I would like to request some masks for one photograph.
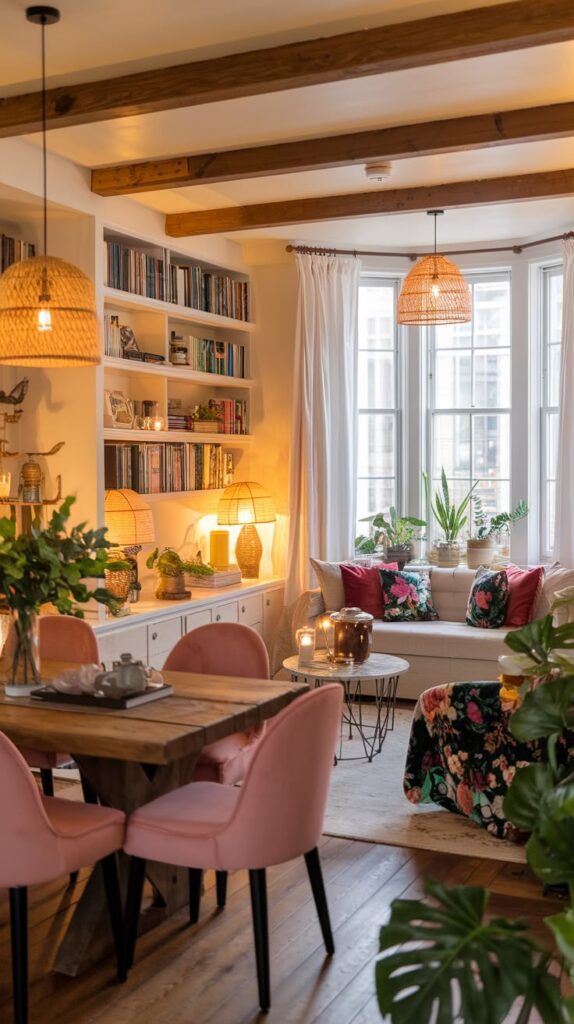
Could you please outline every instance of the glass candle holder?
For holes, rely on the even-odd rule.
[[[315,629],[311,627],[303,627],[297,631],[296,636],[298,651],[299,665],[309,665],[313,660],[315,652]]]

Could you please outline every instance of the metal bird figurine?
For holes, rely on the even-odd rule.
[[[4,390],[0,390],[0,404],[4,404],[16,406],[21,404],[25,397],[28,389],[29,382],[28,378],[24,378],[16,384],[12,391],[7,394]]]

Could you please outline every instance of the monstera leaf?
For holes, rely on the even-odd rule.
[[[510,731],[517,740],[524,742],[551,736],[560,733],[566,728],[572,728],[574,724],[574,677],[561,676],[560,678],[550,680],[525,694],[522,705],[515,711],[510,720]]]
[[[504,815],[519,829],[530,832],[534,829],[539,817],[541,802],[545,795],[553,789],[555,783],[554,774],[550,765],[542,763],[534,763],[524,767],[518,768],[503,802]]]
[[[447,889],[437,882],[428,882],[424,891],[433,898],[433,905],[411,900],[394,900],[389,923],[380,930],[380,951],[384,954],[376,963],[377,994],[382,1015],[389,1014],[393,1024],[451,1024],[456,1020],[468,1024],[500,1024],[518,997],[523,997],[523,1015],[519,1019],[525,1023],[534,1005],[545,1024],[559,1024],[567,1019],[561,1005],[557,980],[546,973],[550,955],[541,952],[525,935],[526,924],[498,918],[484,922],[488,894],[482,889],[471,887]]]

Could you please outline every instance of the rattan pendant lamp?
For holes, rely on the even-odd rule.
[[[27,7],[26,16],[29,21],[41,26],[42,84],[43,214],[43,254],[14,264],[0,276],[0,364],[40,367],[65,367],[94,365],[100,362],[100,350],[93,283],[81,270],[66,261],[47,255],[47,171],[46,114],[45,27],[59,21],[60,13],[56,8],[44,6]]]
[[[470,288],[460,270],[453,261],[437,252],[437,218],[445,212],[442,210],[432,210],[427,213],[434,218],[434,252],[419,259],[404,280],[398,300],[397,323],[405,325],[416,325],[427,326],[470,322],[472,318],[472,301]]]

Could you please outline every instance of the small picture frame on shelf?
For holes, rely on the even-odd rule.
[[[133,329],[129,326],[125,325],[120,325],[120,340],[123,357],[132,358],[140,351]]]
[[[130,429],[133,427],[134,415],[133,403],[123,395],[122,391],[116,390],[106,390],[104,392],[104,427],[115,427],[120,426],[126,429]]]

